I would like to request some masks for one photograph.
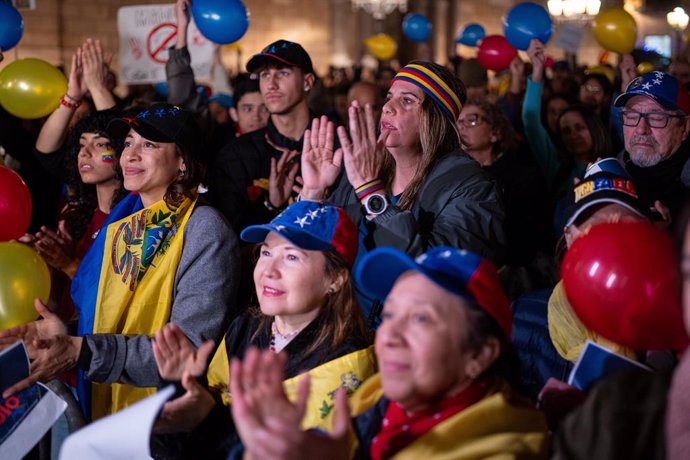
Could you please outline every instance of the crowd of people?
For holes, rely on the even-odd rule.
[[[232,78],[232,98],[198,92],[184,33],[178,33],[166,65],[167,94],[164,98],[151,90],[126,99],[117,98],[107,56],[98,40],[87,39],[74,53],[66,92],[57,109],[23,138],[16,133],[28,124],[2,113],[0,144],[20,164],[36,202],[31,230],[18,241],[34,248],[52,269],[50,302],[36,301],[37,321],[0,332],[0,348],[23,339],[31,360],[31,376],[6,391],[4,397],[38,382],[59,378],[74,388],[86,420],[95,421],[139,401],[171,382],[178,388],[154,424],[150,450],[155,458],[439,458],[680,459],[690,457],[687,383],[689,359],[678,350],[632,349],[586,327],[578,318],[559,276],[559,265],[572,246],[595,226],[615,222],[650,222],[677,238],[688,331],[690,327],[688,196],[690,177],[690,67],[683,59],[640,76],[630,55],[607,73],[579,72],[563,60],[547,70],[543,43],[532,39],[525,64],[519,56],[509,66],[510,86],[503,95],[489,90],[487,75],[475,59],[463,60],[454,68],[419,59],[369,77],[359,69],[319,79],[308,52],[298,43],[278,39],[249,59],[245,74]],[[587,394],[564,382],[590,340],[653,370],[605,378]],[[177,26],[184,32],[190,24],[189,0],[176,0]]]

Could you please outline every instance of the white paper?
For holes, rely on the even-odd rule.
[[[555,46],[562,49],[567,53],[576,54],[580,46],[584,33],[584,26],[576,23],[563,23],[557,27],[557,33],[555,41]]]
[[[150,459],[150,436],[154,422],[164,404],[174,393],[174,386],[168,386],[157,393],[121,411],[97,421],[76,432],[68,437],[62,446],[60,453],[60,460],[88,459],[93,460],[129,460]]]
[[[118,11],[118,20],[120,76],[120,84],[146,84],[166,81],[165,64],[168,59],[168,48],[175,45],[177,30],[174,4],[164,4],[160,5],[146,5],[121,7]],[[191,64],[196,80],[208,80],[210,76],[210,68],[214,51],[214,45],[200,33],[193,20],[190,17],[187,46],[192,59]]]
[[[45,392],[39,401],[31,410],[12,432],[2,444],[0,451],[2,460],[20,460],[33,448],[48,431],[67,408],[67,403],[42,384],[37,383]]]

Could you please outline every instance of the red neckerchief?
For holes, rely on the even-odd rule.
[[[382,424],[381,432],[373,439],[370,449],[371,459],[376,460],[385,460],[391,458],[414,441],[428,432],[438,424],[479,401],[486,395],[493,383],[491,379],[484,379],[474,382],[468,387],[456,395],[444,399],[423,410],[408,415],[404,409],[392,400],[388,406]]]

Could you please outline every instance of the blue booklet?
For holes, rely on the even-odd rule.
[[[571,372],[567,383],[572,386],[581,390],[586,391],[602,377],[620,372],[643,369],[651,372],[651,369],[638,362],[616,353],[600,345],[588,340],[585,345],[574,367]]]
[[[19,341],[0,352],[0,395],[8,388],[20,381],[26,378],[30,375],[30,362],[23,341]]]

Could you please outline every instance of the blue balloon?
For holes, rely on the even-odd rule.
[[[415,13],[410,13],[405,16],[402,25],[404,35],[411,40],[418,42],[425,42],[429,38],[431,31],[431,23],[425,16]]]
[[[22,37],[24,28],[23,19],[18,10],[11,5],[0,1],[0,51],[6,51],[16,46]]]
[[[504,18],[504,36],[513,47],[520,50],[527,50],[532,39],[537,39],[544,44],[550,39],[553,31],[553,24],[548,12],[545,8],[537,4],[529,2],[525,2],[517,5],[511,9]]]
[[[249,24],[249,13],[244,3],[240,0],[194,0],[191,4],[191,10],[193,18],[199,30],[206,38],[215,43],[220,44],[230,44],[240,39],[247,31]]]
[[[486,35],[485,29],[481,25],[474,23],[466,25],[462,31],[456,39],[456,42],[464,45],[473,47],[478,45],[479,41],[481,41]]]

